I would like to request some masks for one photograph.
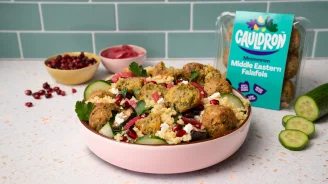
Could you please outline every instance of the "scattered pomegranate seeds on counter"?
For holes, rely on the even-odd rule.
[[[34,106],[33,105],[31,102],[27,102],[26,101],[25,106],[30,107]]]
[[[51,87],[48,83],[49,82],[44,82],[42,86],[43,89],[41,89],[36,92],[32,93],[32,91],[30,90],[25,90],[24,93],[29,96],[31,96],[35,99],[41,99],[42,94],[43,95],[48,99],[53,97],[52,93],[55,92],[58,94],[56,95],[65,96],[66,96],[66,92],[62,90],[57,86],[56,86],[52,88]],[[24,106],[31,107],[33,106],[32,102],[26,102]],[[72,88],[72,93],[76,93],[78,91],[74,88]],[[64,59],[68,57],[70,56],[65,56],[63,57]],[[84,58],[84,55],[83,56]]]

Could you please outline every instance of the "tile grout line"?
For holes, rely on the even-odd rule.
[[[22,33],[78,33],[92,33],[90,32],[99,33],[163,33],[167,32],[174,33],[215,33],[215,30],[195,30],[191,32],[189,31],[191,30],[133,30],[115,31],[117,30],[109,31],[96,31],[92,30],[88,31],[72,30],[66,31],[45,31],[43,32],[39,30],[18,30]],[[15,33],[18,31],[16,30],[0,30],[0,33]]]
[[[119,31],[118,15],[118,6],[116,2],[114,5],[115,17],[116,32],[117,31]]]
[[[315,34],[314,32],[314,37],[312,51],[311,50],[312,54],[311,52],[311,58],[314,58],[317,41],[317,39],[318,31],[316,30],[314,30]]]
[[[269,12],[270,10],[270,6],[271,2],[267,2],[267,7],[266,12]]]
[[[168,32],[165,32],[165,59],[168,59]]]
[[[44,32],[44,27],[43,16],[41,4],[39,1],[38,5],[40,17],[41,27],[42,32]]]
[[[95,41],[95,34],[96,33],[92,32],[92,41],[93,53],[96,54],[96,50]]]
[[[21,57],[21,59],[24,59],[22,47],[21,41],[20,32],[17,32],[17,36],[19,49]]]
[[[193,7],[194,3],[191,3],[190,6],[190,31],[193,31]]]

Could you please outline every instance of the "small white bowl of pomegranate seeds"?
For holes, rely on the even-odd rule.
[[[94,54],[90,53],[82,52],[70,52],[68,53],[64,53],[53,56],[46,59],[44,63],[47,70],[52,77],[57,81],[63,84],[71,85],[80,84],[85,82],[91,79],[99,66],[100,60],[98,56]]]
[[[109,72],[113,73],[117,73],[122,71],[129,66],[132,62],[136,62],[141,66],[146,59],[146,51],[144,48],[134,45],[115,45],[117,46],[113,46],[105,48],[99,52],[99,56],[101,60],[102,63]]]

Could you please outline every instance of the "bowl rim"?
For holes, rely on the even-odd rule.
[[[147,53],[146,49],[140,46],[135,45],[131,44],[120,44],[122,45],[117,45],[106,47],[101,50],[100,50],[98,54],[100,58],[105,59],[112,60],[116,60],[118,61],[134,59],[148,55],[147,54]],[[139,49],[143,50],[144,54],[139,55],[134,57],[129,58],[117,59],[108,58],[101,55],[102,52],[108,49],[116,47],[120,47],[124,45],[127,45],[133,47],[139,48]]]
[[[201,143],[213,141],[219,139],[224,138],[232,134],[240,129],[246,125],[250,118],[251,114],[251,109],[252,111],[251,105],[248,106],[247,118],[243,121],[239,127],[222,136],[215,138],[209,138],[202,140],[191,142],[187,142],[176,144],[164,144],[158,145],[142,144],[138,144],[126,142],[119,142],[112,138],[107,137],[101,134],[95,130],[91,129],[86,122],[87,121],[83,121],[79,120],[82,125],[90,131],[110,141],[112,141],[115,143],[129,145],[141,146],[154,147],[163,146],[167,147],[178,146],[183,146],[195,144],[199,144]],[[235,92],[238,93],[240,96],[246,99],[247,99],[241,92],[234,88],[232,88],[234,93]]]
[[[53,55],[45,59],[43,63],[46,68],[54,71],[61,71],[70,72],[81,71],[85,69],[92,68],[90,67],[96,66],[98,67],[100,63],[100,59],[96,54],[89,52],[84,52],[84,54],[92,55],[96,61],[96,63],[92,65],[82,68],[73,70],[67,70],[55,69],[50,67],[46,65],[46,61],[48,61],[50,59],[54,58],[59,55],[63,55],[68,54],[68,55],[73,54],[77,54],[82,52],[63,52],[65,53],[61,53],[54,55]]]

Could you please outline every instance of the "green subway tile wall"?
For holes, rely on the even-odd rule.
[[[21,40],[23,52],[23,56],[26,58],[46,58],[53,55],[64,52],[83,51],[89,52],[93,52],[92,43],[92,35],[88,33],[78,33],[74,34],[68,33],[70,34],[64,33],[21,33]]]
[[[137,45],[143,47],[147,50],[147,57],[150,58],[164,58],[165,56],[165,34],[163,33],[96,33],[95,36],[96,49],[96,53],[99,53],[100,50],[106,47],[112,46],[113,45],[126,44],[130,44]]]
[[[282,0],[278,2],[273,0],[158,0],[0,0],[0,59],[13,58],[44,58],[57,53],[68,51],[76,51],[99,52],[102,48],[119,44],[133,44],[145,47],[149,58],[216,58],[216,46],[215,23],[218,16],[223,12],[240,10],[285,13],[290,13],[300,16],[306,17],[312,21],[313,31],[316,39],[309,43],[308,57],[328,57],[328,52],[325,45],[328,41],[328,22],[326,18],[328,14],[328,1],[296,0],[292,1]]]

